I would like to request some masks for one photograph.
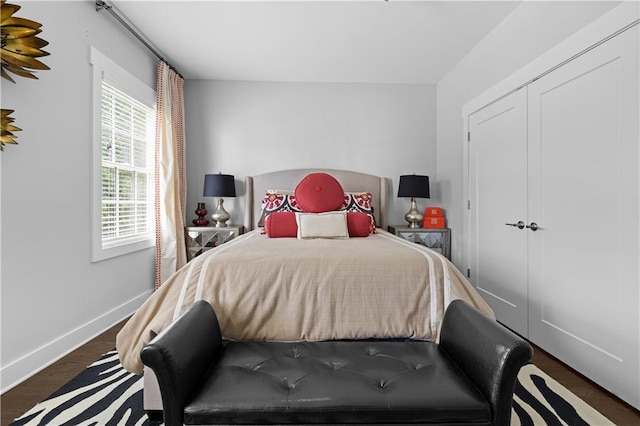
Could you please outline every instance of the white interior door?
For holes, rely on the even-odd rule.
[[[470,232],[470,280],[493,309],[498,320],[516,332],[526,337],[528,333],[527,282],[527,231],[524,227],[527,220],[527,101],[526,89],[522,89],[470,115],[469,120],[470,139],[469,144]]]
[[[611,391],[638,405],[639,278],[638,274],[639,244],[639,143],[638,30],[636,26],[529,85],[529,222],[536,222],[542,229],[527,232],[529,239],[529,339]]]

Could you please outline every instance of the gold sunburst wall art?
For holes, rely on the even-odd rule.
[[[0,116],[1,129],[0,140],[0,150],[3,150],[5,144],[17,144],[13,132],[21,130],[21,129],[13,125],[14,118],[9,115],[15,111],[7,109],[1,109]]]
[[[1,74],[3,78],[15,83],[10,73],[19,76],[31,79],[38,79],[33,70],[46,70],[50,69],[47,65],[36,59],[50,54],[42,49],[50,43],[37,36],[41,31],[42,24],[31,20],[14,16],[21,6],[8,3],[4,0],[0,0],[1,17],[0,26],[0,32],[1,38],[0,42]],[[4,144],[16,144],[14,132],[22,130],[11,123],[15,120],[10,115],[15,111],[2,108],[0,117],[1,121],[0,150],[4,149]]]

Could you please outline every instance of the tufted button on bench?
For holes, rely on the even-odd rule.
[[[399,423],[422,424],[471,424],[476,425],[509,424],[513,391],[518,371],[532,356],[531,345],[460,300],[450,305],[443,321],[440,343],[411,341],[338,341],[291,343],[266,342],[222,342],[215,314],[209,303],[199,302],[142,350],[142,361],[156,373],[161,392],[166,425],[199,424],[388,424]]]

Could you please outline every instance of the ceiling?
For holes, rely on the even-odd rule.
[[[373,83],[406,83],[435,84],[518,5],[520,1],[301,1],[146,1],[114,0],[109,2],[124,17],[187,79],[306,82]]]

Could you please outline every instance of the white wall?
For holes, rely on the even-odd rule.
[[[214,201],[201,197],[204,174],[221,172],[235,175],[238,198],[225,200],[225,208],[232,214],[231,223],[243,223],[244,205],[244,176],[290,168],[325,168],[348,169],[391,178],[389,223],[404,223],[403,215],[409,208],[409,200],[396,198],[398,179],[401,174],[424,174],[436,177],[436,145],[435,141],[436,107],[435,86],[427,85],[273,83],[188,80],[185,84],[188,194],[187,201],[187,222],[196,217],[193,213],[198,201],[206,201],[210,212]],[[437,203],[439,194],[434,190],[431,200],[419,200],[419,206]]]
[[[2,189],[1,258],[1,365],[2,391],[6,390],[20,381],[132,313],[151,292],[154,276],[154,250],[150,249],[96,263],[90,261],[91,108],[91,68],[89,62],[89,50],[92,45],[126,68],[144,82],[155,88],[156,59],[106,12],[96,13],[94,1],[19,2],[22,8],[16,15],[43,23],[42,37],[51,43],[44,49],[52,54],[42,59],[52,70],[38,72],[39,81],[16,77],[16,85],[2,78],[2,108],[14,109],[15,124],[24,130],[17,132],[19,145],[8,145],[0,155]]]
[[[463,267],[465,243],[463,239],[463,222],[466,201],[463,195],[463,177],[464,173],[463,152],[465,133],[463,127],[462,108],[464,104],[515,72],[618,4],[614,2],[536,2],[522,3],[486,37],[450,72],[437,84],[437,179],[443,204],[448,209],[448,222],[452,230],[452,257],[457,266]]]

